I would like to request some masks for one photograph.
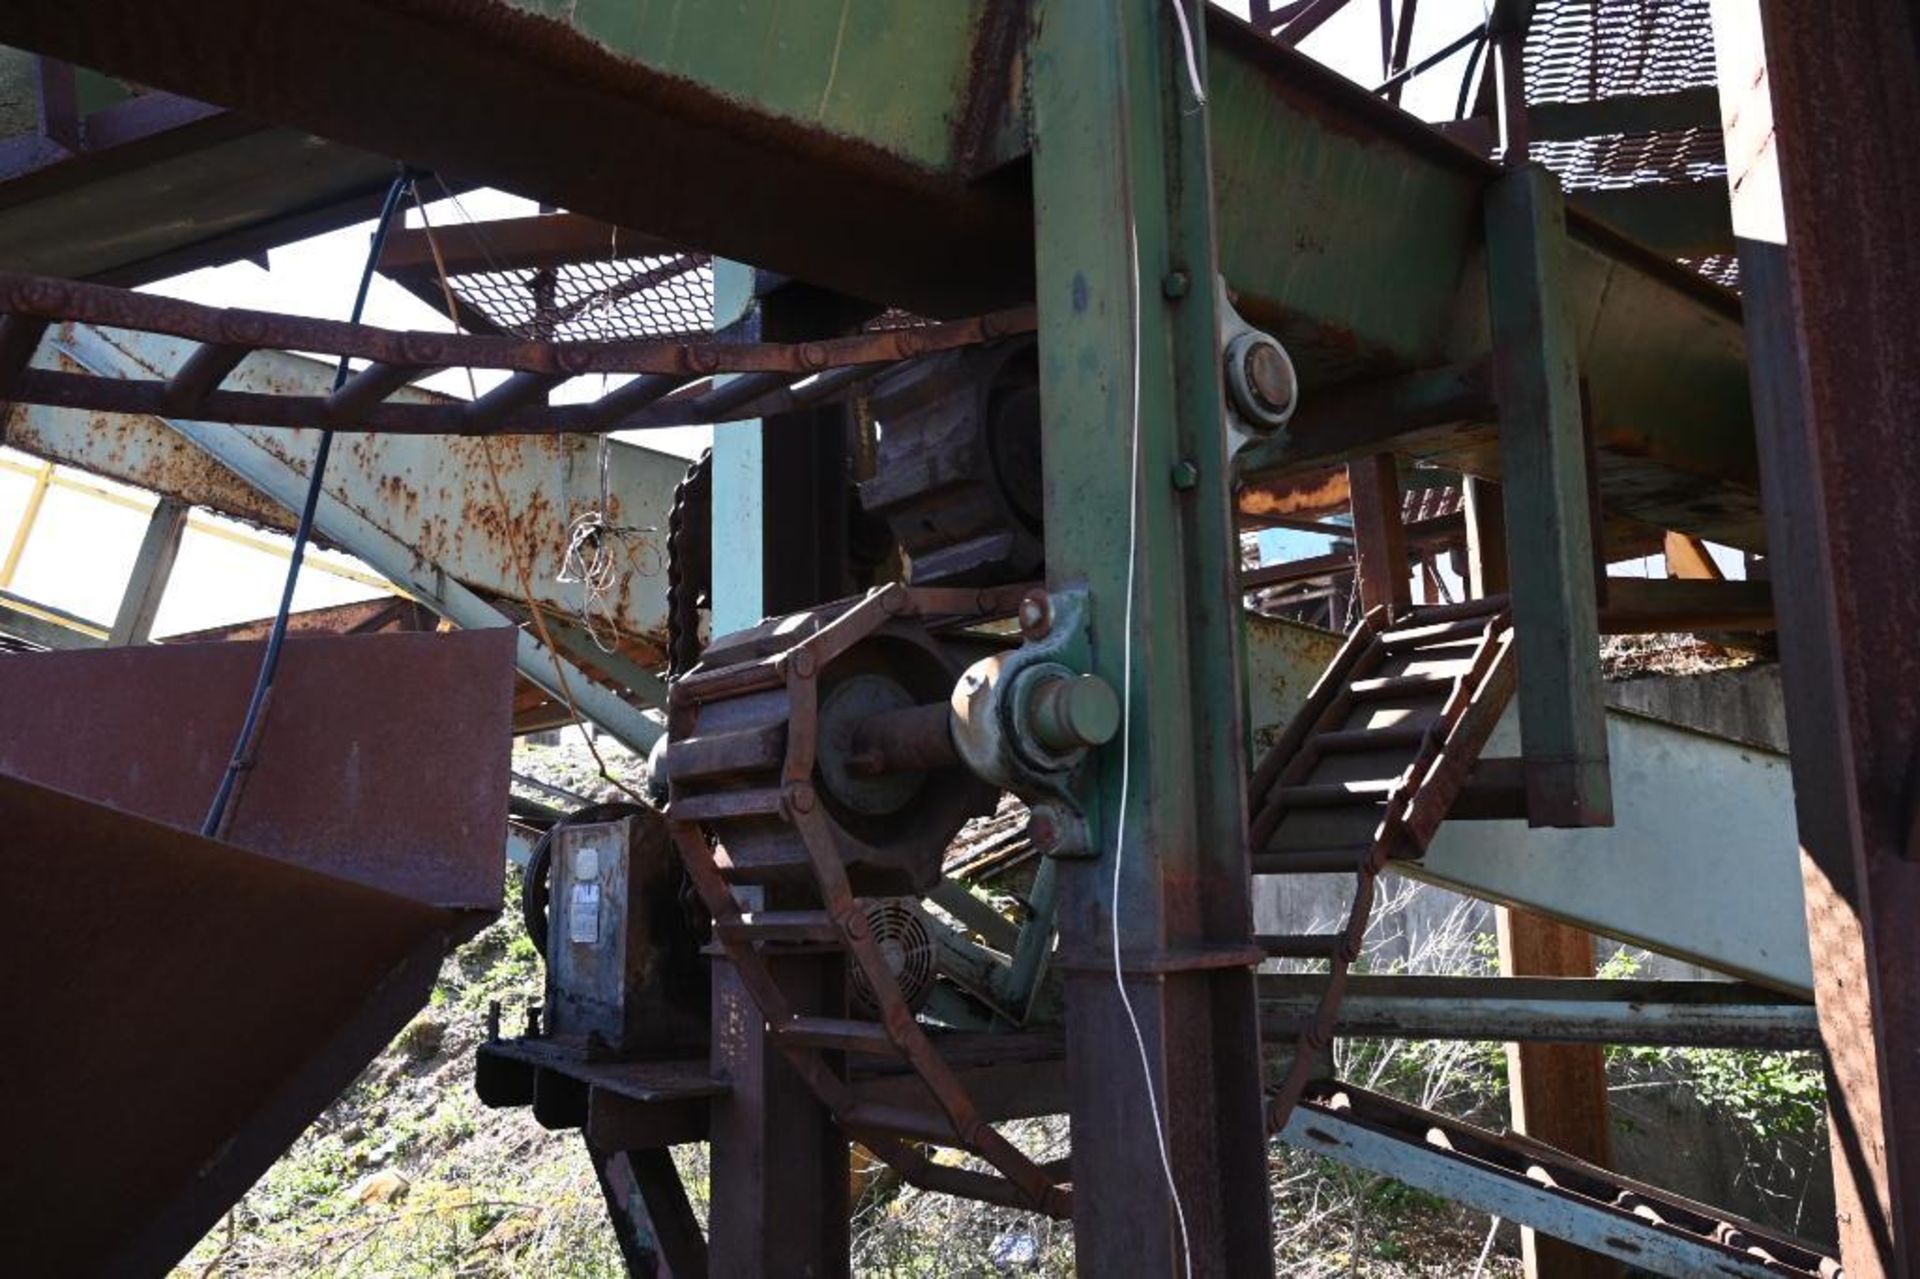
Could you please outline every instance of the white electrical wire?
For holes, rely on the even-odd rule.
[[[1133,333],[1131,369],[1130,458],[1126,587],[1124,601],[1121,735],[1122,751],[1117,825],[1110,900],[1117,907],[1126,845],[1126,826],[1131,776],[1131,723],[1135,581],[1138,557],[1140,495],[1142,326],[1137,233],[1129,203],[1130,311]],[[1152,1065],[1141,1026],[1126,987],[1122,961],[1118,910],[1110,921],[1114,982],[1138,1051],[1159,1157],[1178,1223],[1185,1277],[1192,1279],[1192,1253],[1183,1201],[1173,1172],[1159,1099],[1155,1092]]]

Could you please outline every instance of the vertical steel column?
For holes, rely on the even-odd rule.
[[[1598,1044],[1508,1043],[1507,1050],[1513,1128],[1601,1168],[1611,1166],[1611,1135],[1604,1049]],[[1501,975],[1592,978],[1595,972],[1593,935],[1581,929],[1519,908],[1499,907],[1497,914]],[[1524,1269],[1529,1279],[1616,1279],[1624,1273],[1619,1261],[1565,1241],[1522,1229]]]
[[[1508,172],[1488,187],[1486,206],[1490,306],[1507,525],[1515,535],[1509,547],[1529,821],[1534,826],[1594,826],[1612,824],[1612,803],[1600,679],[1591,514],[1579,373],[1578,336],[1570,313],[1564,199],[1554,177],[1540,165],[1527,165]]]
[[[717,955],[713,963],[713,1064],[731,1081],[731,1092],[710,1111],[711,1189],[709,1265],[716,1277],[805,1276],[811,1279],[848,1273],[850,1248],[848,1143],[831,1117],[781,1055],[730,962]],[[792,470],[791,442],[775,443],[768,423],[756,420],[716,427],[712,540],[714,569],[713,625],[717,634],[753,625],[770,613],[814,603],[827,568],[803,558],[817,544],[819,495],[794,494],[790,485],[820,486],[816,467]],[[838,957],[802,956],[770,965],[795,1007],[831,1015],[845,1004],[845,975]],[[716,321],[750,339],[784,322],[777,305],[770,316],[755,298],[756,273],[739,263],[716,263]],[[778,524],[780,513],[804,522]]]
[[[1207,114],[1190,89],[1175,11],[1166,0],[1044,0],[1030,63],[1035,121],[1034,170],[1049,580],[1054,589],[1083,585],[1090,593],[1094,669],[1117,688],[1130,685],[1128,732],[1096,756],[1091,825],[1098,858],[1061,863],[1061,962],[1067,981],[1076,1255],[1083,1272],[1096,1275],[1180,1275],[1188,1247],[1195,1276],[1272,1274],[1245,822],[1237,565],[1224,420]],[[1204,40],[1202,6],[1185,1],[1194,41]]]
[[[1841,0],[1817,6],[1771,0],[1715,0],[1716,45],[1775,595],[1818,1014],[1829,1063],[1829,1105],[1842,1260],[1851,1279],[1920,1272],[1920,868],[1920,470],[1920,368],[1912,346],[1920,325],[1920,238],[1913,233],[1920,194],[1920,21],[1906,0]]]
[[[1507,1047],[1512,1118],[1515,1129],[1603,1167],[1610,1164],[1610,1125],[1604,1050],[1597,1044],[1510,1043]],[[1595,970],[1592,934],[1518,907],[1495,908],[1501,975],[1593,978]],[[1508,592],[1508,539],[1498,485],[1469,477],[1463,480],[1467,534],[1469,593],[1475,597]],[[1530,1277],[1570,1276],[1579,1279],[1613,1279],[1622,1272],[1618,1262],[1529,1229],[1521,1231],[1525,1269]]]
[[[1402,516],[1402,496],[1394,454],[1382,453],[1352,461],[1347,465],[1356,559],[1356,576],[1363,608],[1386,607],[1396,615],[1412,607],[1411,576]]]
[[[152,512],[108,639],[110,647],[147,643],[182,541],[191,509],[189,504],[176,498],[162,497]]]

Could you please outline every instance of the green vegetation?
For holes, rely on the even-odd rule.
[[[542,963],[511,909],[448,959],[427,1006],[182,1264],[179,1275],[420,1276],[618,1276],[624,1273],[579,1135],[543,1131],[525,1110],[487,1111],[472,1093],[472,1060],[493,1000],[511,1028],[540,997]],[[1269,1156],[1277,1270],[1304,1279],[1519,1274],[1516,1232],[1452,1203],[1275,1143]],[[1819,1061],[1808,1054],[1625,1048],[1609,1052],[1616,1120],[1626,1138],[1639,1126],[1658,1134],[1679,1104],[1704,1107],[1739,1138],[1741,1174],[1780,1225],[1795,1225],[1827,1156]],[[917,1192],[855,1151],[859,1195],[852,1227],[856,1273],[876,1276],[1069,1275],[1075,1272],[1071,1228],[1043,1217]],[[1336,1072],[1357,1084],[1496,1128],[1506,1124],[1506,1054],[1501,1044],[1357,1039],[1336,1044]],[[1466,906],[1406,945],[1403,903],[1396,894],[1381,904],[1365,969],[1374,972],[1483,974],[1497,969],[1492,940]],[[1054,1158],[1069,1147],[1064,1119],[1009,1124],[1009,1135],[1038,1158]],[[705,1214],[707,1183],[704,1149],[676,1151],[697,1212]],[[1608,960],[1603,976],[1633,976],[1641,957],[1625,952]],[[518,883],[510,869],[507,900],[517,903]]]

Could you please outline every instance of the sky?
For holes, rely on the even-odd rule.
[[[63,485],[48,490],[11,581],[0,581],[0,588],[105,625],[110,623],[135,557],[153,495],[62,468],[61,480],[81,482],[120,498],[118,503]],[[155,628],[156,637],[267,616],[278,602],[286,541],[198,511],[182,546]],[[150,291],[207,303],[331,318],[346,318],[367,250],[370,222],[273,249],[266,269],[247,261],[201,270],[149,286]],[[1303,51],[1369,88],[1381,79],[1377,5],[1355,0],[1302,44]],[[347,556],[319,552],[301,575],[294,607],[317,608],[383,593],[376,587],[325,570],[368,573]],[[377,274],[369,292],[365,322],[388,328],[450,332],[448,317]],[[1485,20],[1484,0],[1422,0],[1411,49],[1414,62]],[[537,213],[535,202],[499,191],[482,190],[428,204],[425,213],[435,226]],[[1410,83],[1402,105],[1426,119],[1452,118],[1467,55],[1463,51]],[[12,545],[33,486],[34,458],[0,447],[0,557]],[[687,458],[707,444],[707,428],[626,434],[635,442]],[[470,393],[467,373],[449,369],[422,384],[460,398]],[[604,389],[589,378],[560,387],[556,401],[592,398]],[[1317,552],[1310,534],[1285,546],[1286,557]],[[483,392],[501,375],[480,373],[474,381]],[[220,536],[221,531],[249,536],[251,545]],[[408,225],[420,225],[421,210],[407,209]],[[1245,14],[1245,0],[1224,6]]]

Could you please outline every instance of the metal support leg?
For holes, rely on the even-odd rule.
[[[186,529],[190,506],[179,499],[162,497],[152,513],[108,640],[109,646],[125,646],[147,642]]]
[[[1850,1278],[1914,1274],[1920,1243],[1920,937],[1920,630],[1920,445],[1920,371],[1911,354],[1920,322],[1920,242],[1913,234],[1914,209],[1920,206],[1920,29],[1903,0],[1842,0],[1818,7],[1770,0],[1715,0],[1716,44],[1775,596],[1817,1008],[1830,1067],[1829,1104],[1842,1262]]]
[[[590,1144],[588,1149],[629,1275],[639,1279],[705,1279],[707,1272],[706,1243],[669,1150],[663,1148],[616,1152],[601,1151]]]
[[[1245,831],[1237,567],[1223,421],[1207,113],[1192,97],[1174,13],[1165,0],[1046,0],[1032,51],[1037,235],[1049,582],[1089,589],[1095,670],[1117,688],[1130,686],[1128,730],[1094,759],[1092,827],[1098,858],[1061,864],[1061,958],[1067,984],[1076,1258],[1088,1275],[1180,1275],[1189,1249],[1193,1276],[1272,1274]],[[1204,40],[1203,15],[1189,3],[1193,38]]]
[[[1604,1049],[1598,1044],[1510,1043],[1507,1048],[1513,1128],[1598,1167],[1611,1167],[1610,1125]],[[1500,908],[1497,919],[1502,976],[1594,977],[1594,950],[1591,933],[1520,909]],[[1617,1279],[1624,1271],[1618,1261],[1526,1228],[1522,1233],[1524,1263],[1529,1279]]]
[[[1612,823],[1612,806],[1598,657],[1598,637],[1587,460],[1578,376],[1578,338],[1569,308],[1564,199],[1551,173],[1531,164],[1501,177],[1488,189],[1486,211],[1491,308],[1507,524],[1520,535],[1509,546],[1530,824],[1588,827]]]
[[[1604,1050],[1596,1044],[1509,1043],[1508,1056],[1512,1119],[1516,1129],[1602,1167],[1610,1163],[1610,1130]],[[1594,977],[1594,951],[1591,933],[1520,908],[1500,906],[1496,918],[1502,976]],[[1470,595],[1481,596],[1508,591],[1509,549],[1499,485],[1469,478],[1464,481]],[[1528,1276],[1567,1276],[1612,1279],[1622,1272],[1617,1262],[1526,1228],[1521,1235]]]

